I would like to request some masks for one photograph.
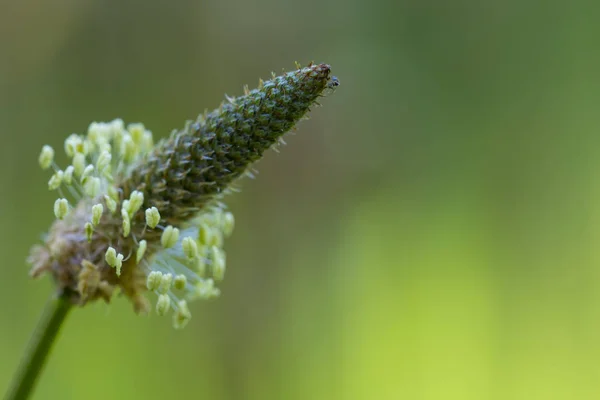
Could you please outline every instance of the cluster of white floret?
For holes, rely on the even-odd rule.
[[[205,209],[184,227],[162,226],[160,212],[155,206],[142,210],[144,199],[143,193],[134,190],[126,200],[114,184],[126,178],[139,159],[153,150],[154,145],[152,134],[140,123],[124,126],[123,120],[117,119],[111,122],[90,124],[86,135],[71,134],[65,141],[64,150],[71,163],[63,170],[54,162],[55,152],[49,145],[44,146],[39,157],[39,163],[43,170],[53,168],[54,172],[48,183],[48,189],[58,191],[60,197],[54,202],[54,215],[61,220],[68,218],[73,208],[83,201],[89,209],[90,218],[83,227],[88,241],[92,241],[96,230],[107,212],[122,218],[122,228],[118,235],[133,240],[137,247],[135,254],[121,254],[118,250],[118,243],[108,248],[104,257],[106,264],[116,270],[116,275],[120,276],[123,263],[135,256],[136,264],[146,273],[148,290],[157,294],[156,313],[163,316],[171,309],[175,310],[173,322],[176,329],[185,326],[191,317],[186,301],[198,298],[210,298],[220,295],[214,283],[223,279],[225,270],[224,238],[232,233],[234,222],[233,215],[220,203],[216,203]],[[148,247],[144,234],[147,230],[162,229],[160,241],[161,249],[149,258],[144,256]],[[141,235],[131,232],[131,223],[138,212],[144,212],[146,225]],[[66,193],[70,195],[71,201],[65,197]]]

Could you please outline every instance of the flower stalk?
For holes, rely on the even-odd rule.
[[[49,355],[53,344],[59,333],[61,327],[72,306],[71,302],[65,297],[61,296],[50,300],[45,309],[31,338],[18,370],[5,397],[5,400],[23,400],[28,398],[33,389]]]

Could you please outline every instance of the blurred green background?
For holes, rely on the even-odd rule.
[[[61,149],[64,138],[73,131],[83,133],[91,121],[121,117],[127,122],[141,121],[160,137],[206,109],[218,106],[225,93],[233,95],[297,61],[329,62],[342,84],[287,141],[280,155],[271,151],[259,165],[259,179],[244,181],[242,193],[227,199],[238,220],[233,238],[227,244],[228,270],[220,300],[192,304],[193,319],[186,331],[174,332],[168,319],[135,316],[126,300],[117,298],[110,306],[94,304],[71,314],[33,398],[40,399],[329,399],[589,399],[600,397],[600,95],[597,9],[566,2],[443,0],[368,1],[308,0],[293,3],[270,0],[147,1],[0,1],[0,250],[3,274],[0,284],[0,388],[6,387],[52,287],[48,277],[31,282],[24,257],[52,220],[53,193],[46,191],[47,174],[39,170],[36,159],[43,143]]]

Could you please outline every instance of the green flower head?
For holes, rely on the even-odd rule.
[[[122,120],[91,123],[85,135],[72,134],[65,140],[64,151],[72,162],[62,171],[54,161],[54,149],[44,145],[38,162],[43,169],[54,168],[54,173],[48,183],[49,189],[57,191],[59,195],[54,205],[55,219],[43,244],[34,247],[30,253],[31,275],[36,277],[45,272],[52,275],[60,294],[68,296],[73,304],[84,305],[100,298],[109,302],[116,288],[131,300],[137,312],[147,312],[152,308],[146,296],[148,292],[156,294],[155,311],[162,316],[172,311],[174,327],[183,328],[191,318],[188,302],[195,299],[208,299],[220,295],[216,284],[224,278],[226,262],[223,240],[233,232],[234,218],[222,202],[232,183],[247,174],[249,167],[255,162],[303,117],[322,95],[339,84],[326,64],[310,65],[260,83],[259,88],[245,91],[243,96],[228,99],[219,108],[187,123],[184,128],[155,144],[152,133],[141,123],[125,125]]]

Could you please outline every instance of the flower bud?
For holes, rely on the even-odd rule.
[[[55,154],[53,149],[51,146],[45,145],[43,147],[39,157],[39,163],[40,167],[44,170],[49,169],[52,164],[54,158],[54,154]]]
[[[156,311],[159,316],[163,316],[167,313],[170,308],[170,304],[171,304],[169,296],[165,294],[161,294],[158,298],[156,306]]]
[[[92,225],[97,226],[100,222],[103,212],[103,205],[101,204],[97,204],[92,207]]]
[[[189,259],[193,259],[197,257],[198,255],[198,249],[195,239],[194,241],[191,237],[187,237],[183,239],[182,244],[183,251],[187,258]]]
[[[186,286],[187,282],[187,278],[182,274],[175,276],[175,278],[173,284],[174,288],[178,290],[184,290]]]
[[[174,226],[168,226],[164,231],[161,237],[161,243],[164,248],[169,248],[174,247],[178,240],[179,236],[179,231],[178,229],[173,227]]]
[[[63,180],[64,172],[60,170],[59,170],[52,176],[48,183],[48,189],[50,190],[54,190],[58,189],[61,185]]]
[[[65,217],[69,210],[69,204],[67,200],[63,198],[56,200],[54,206],[54,213],[56,217],[57,218],[61,220]]]
[[[146,220],[146,224],[152,229],[153,229],[157,226],[160,221],[161,216],[157,208],[155,207],[150,207],[152,208],[148,208],[145,212]]]
[[[147,242],[146,240],[142,240],[139,242],[139,246],[136,252],[136,263],[140,264],[138,263],[141,261],[145,254],[147,247]]]

